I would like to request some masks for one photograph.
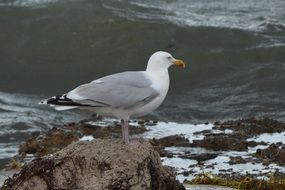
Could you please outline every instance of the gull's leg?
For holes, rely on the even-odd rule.
[[[123,140],[125,144],[129,144],[129,134],[128,121],[126,120],[122,120],[121,125],[122,123],[122,134]]]
[[[125,133],[124,120],[121,120],[121,124],[122,134],[123,142],[125,142],[125,134],[124,136]]]
[[[125,141],[123,141],[127,144],[129,144],[129,127],[128,120],[124,120],[125,134]]]
[[[136,140],[130,141],[129,138],[129,125],[128,120],[121,120],[122,131],[122,135],[123,141],[125,144],[130,145],[135,147],[139,147],[141,145],[141,141],[140,140]]]

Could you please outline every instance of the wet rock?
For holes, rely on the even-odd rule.
[[[216,167],[213,167],[217,164],[211,163],[213,164],[209,164],[205,166],[205,168],[209,168],[214,169]]]
[[[138,124],[144,126],[155,126],[158,122],[159,121],[149,120],[141,120],[137,121]]]
[[[203,153],[199,154],[188,154],[178,156],[181,158],[187,159],[191,159],[199,161],[204,161],[216,158],[219,155],[216,153]]]
[[[231,137],[224,135],[213,135],[211,136],[206,136],[204,139],[200,140],[193,140],[193,142],[191,145],[191,146],[196,147],[202,147],[208,149],[217,151],[220,150],[230,150],[243,151],[248,149],[248,147],[249,143],[245,140],[243,140],[236,138]]]
[[[165,147],[178,146],[176,147],[183,146],[187,146],[190,144],[188,139],[181,135],[171,135],[173,136],[168,136],[163,138],[157,139],[154,138],[150,140],[150,142],[154,147],[156,151],[158,151],[161,157],[173,157],[173,153],[169,152],[165,150]]]
[[[32,136],[34,137],[29,137],[31,138],[27,139],[25,143],[21,145],[20,146],[19,151],[21,155],[21,153],[30,154],[34,154],[39,151],[40,147],[40,146],[36,138],[37,137]]]
[[[240,164],[247,163],[247,161],[243,158],[240,156],[232,157],[231,155],[229,163],[231,165],[236,164]]]
[[[42,136],[34,137],[29,138],[26,142],[20,146],[19,153],[22,154],[37,154],[37,156],[40,156],[55,152],[62,149],[63,148],[75,141],[79,141],[79,134],[75,131],[67,131],[63,129],[57,128],[52,128],[46,135]]]
[[[184,176],[188,176],[192,173],[188,171],[187,171],[183,171],[182,174]]]
[[[198,167],[204,167],[204,163],[205,165],[204,161],[198,161],[196,165]]]
[[[97,138],[120,138],[121,134],[121,126],[115,123],[108,125],[110,126],[103,127],[96,125],[91,125],[90,120],[86,120],[78,123],[71,123],[64,126],[60,128],[54,128],[50,130],[46,133],[35,136],[30,137],[25,143],[21,145],[19,150],[19,154],[34,154],[37,156],[41,156],[53,153],[65,147],[73,142],[78,141],[82,136],[91,135]],[[136,134],[140,134],[148,130],[143,126],[130,126],[130,135]]]
[[[266,145],[268,144],[263,141],[259,142],[253,141],[247,141],[248,143],[249,148],[250,147],[254,147],[258,145]]]
[[[274,179],[279,180],[284,180],[285,178],[285,174],[281,172],[276,171],[276,172],[273,173],[272,176]]]
[[[2,188],[3,190],[10,189],[46,189],[131,189],[174,190],[186,189],[175,180],[175,173],[171,167],[162,166],[159,155],[148,142],[141,142],[135,145],[124,145],[120,139],[100,139],[87,142],[79,142],[73,143],[51,156],[36,159],[22,168],[21,172],[6,180]]]
[[[209,130],[204,130],[195,132],[192,134],[197,135],[207,135],[212,134],[212,130],[208,129]]]
[[[188,146],[189,144],[189,140],[183,136],[181,135],[172,135],[170,136],[164,137],[159,139],[155,139],[155,138],[150,141],[152,145],[157,146],[169,147],[174,146]]]
[[[174,156],[174,154],[172,152],[168,151],[167,152],[164,148],[160,147],[160,149],[156,149],[159,147],[155,147],[155,149],[159,154],[161,157],[173,158]]]
[[[260,159],[261,159],[264,165],[268,164],[273,162],[281,165],[285,165],[285,146],[281,146],[281,147],[276,144],[272,143],[268,148],[262,150],[260,149],[257,150],[255,156]]]
[[[203,134],[205,137],[201,140],[194,140],[190,146],[197,147],[201,147],[212,150],[221,150],[225,151],[229,150],[240,151],[244,151],[248,150],[248,147],[253,147],[259,145],[265,145],[268,143],[263,142],[247,141],[247,139],[260,134],[266,133],[270,133],[281,132],[285,131],[285,123],[279,122],[278,121],[265,118],[248,118],[250,119],[232,120],[224,122],[215,122],[213,129],[221,131],[221,133],[215,133],[211,130],[205,130],[194,134]],[[231,130],[231,133],[226,133],[227,130]]]
[[[247,118],[249,119],[231,120],[224,122],[219,122],[215,123],[215,125],[214,129],[224,130],[229,129],[233,130],[235,132],[234,133],[242,135],[242,138],[249,138],[260,134],[267,133],[272,133],[285,131],[285,123],[280,122],[272,119],[264,118]]]
[[[109,126],[103,127],[96,125],[92,125],[87,122],[88,123],[81,123],[73,125],[69,125],[65,127],[68,129],[74,131],[78,131],[82,134],[80,135],[91,135],[95,137],[96,138],[105,138],[110,137],[119,138],[121,135],[121,125],[116,123],[110,124]],[[147,131],[147,130],[144,126],[140,125],[138,126],[134,126],[130,125],[129,127],[130,135],[139,134],[140,134]]]

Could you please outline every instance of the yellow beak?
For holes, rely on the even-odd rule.
[[[174,62],[174,64],[178,65],[177,66],[185,68],[185,64],[182,60],[176,59]]]

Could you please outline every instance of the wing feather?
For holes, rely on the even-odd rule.
[[[151,81],[145,76],[143,72],[125,72],[107,76],[91,82],[87,84],[82,85],[67,93],[67,97],[78,103],[93,106],[101,106],[117,108],[123,109],[127,109],[135,107],[144,105],[150,102],[160,94],[157,91],[151,87]]]

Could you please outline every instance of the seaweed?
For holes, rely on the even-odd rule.
[[[183,182],[187,184],[214,185],[224,186],[243,190],[284,190],[285,188],[285,178],[281,179],[274,177],[274,175],[270,176],[271,177],[267,180],[263,179],[255,179],[252,177],[244,176],[237,178],[231,177],[233,178],[219,176],[209,173],[202,173],[198,175],[192,180]]]

